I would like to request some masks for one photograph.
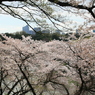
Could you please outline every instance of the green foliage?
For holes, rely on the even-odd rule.
[[[2,40],[6,40],[1,34],[0,37],[0,42]]]
[[[69,80],[70,85],[72,83],[77,86],[81,85],[77,82],[79,81]]]
[[[68,33],[63,36],[66,38],[68,38],[70,35]]]
[[[35,35],[31,37],[35,40],[37,40],[50,41],[55,39],[56,40],[60,40],[60,37],[63,36],[57,33],[51,33],[53,34],[47,33],[37,32],[36,35]]]
[[[24,37],[30,36],[33,38],[31,39],[38,40],[42,40],[47,42],[53,40],[59,40],[68,41],[67,38],[71,35],[67,34],[62,35],[58,33],[42,33],[41,31],[37,32],[36,31],[36,35],[27,34],[26,32],[22,31],[21,32],[9,33],[5,33],[6,36],[16,39],[22,39],[22,35],[26,36]],[[0,37],[3,41],[4,39],[1,37],[3,36]],[[62,38],[64,39],[61,39]]]
[[[35,35],[31,37],[35,40],[39,40],[48,41],[52,40],[51,34],[49,33],[47,33],[37,32],[36,35]]]
[[[91,36],[87,36],[83,37],[89,39]]]
[[[79,32],[78,34],[77,32],[75,35],[76,38],[79,38],[80,36]]]
[[[22,39],[22,35],[24,35],[26,37],[30,35],[28,34],[23,31],[20,32],[10,33],[5,33],[6,36],[16,39]]]
[[[60,37],[61,35],[57,33],[53,33],[52,36],[52,40],[55,39],[56,40],[60,40]]]

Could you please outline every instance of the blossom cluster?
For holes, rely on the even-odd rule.
[[[94,37],[82,39],[81,40],[69,41],[67,42],[54,40],[49,42],[39,41],[35,41],[30,38],[32,37],[26,37],[28,38],[23,37],[23,40],[14,39],[6,37],[5,36],[6,40],[5,41],[1,41],[0,44],[0,67],[7,71],[8,74],[5,80],[10,81],[10,79],[14,81],[16,78],[16,80],[20,78],[25,77],[29,78],[29,81],[31,81],[34,88],[37,94],[38,95],[43,92],[43,93],[57,93],[51,95],[82,95],[77,93],[81,93],[84,95],[83,93],[90,93],[94,92],[95,88],[94,81],[95,83],[95,41]],[[27,76],[23,76],[23,71],[26,75]],[[80,88],[82,88],[82,91],[80,91]],[[26,89],[24,88],[23,88],[24,90]],[[47,92],[46,91],[47,88]]]

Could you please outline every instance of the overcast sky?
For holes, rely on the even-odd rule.
[[[26,24],[24,21],[23,21],[15,18],[9,15],[4,15],[0,14],[0,33],[8,33],[6,32],[11,33],[21,31],[22,31],[22,27],[27,25]],[[82,23],[82,19],[78,17],[78,19],[74,17],[73,17],[75,21],[76,21],[81,24]],[[35,25],[35,27],[36,27],[36,26]]]
[[[22,27],[27,25],[26,24],[25,22],[15,18],[9,15],[4,15],[0,14],[0,33],[6,33],[7,32],[11,33],[19,31],[22,31]],[[63,11],[58,10],[58,6],[57,8],[59,14],[60,13],[63,14],[61,13],[68,15],[70,15],[69,17],[73,18],[73,20],[79,24],[82,24],[83,23],[83,19],[78,16],[76,17],[74,14],[72,17],[72,15],[65,13],[61,12]],[[36,25],[32,24],[33,27],[38,27]],[[59,7],[59,9],[60,9],[60,8]],[[77,24],[76,23],[76,25],[77,25]],[[70,24],[70,26],[71,26],[71,25]]]
[[[25,22],[15,18],[9,15],[1,15],[0,13],[0,33],[10,32],[14,32],[21,31],[23,26],[27,25],[26,24]]]

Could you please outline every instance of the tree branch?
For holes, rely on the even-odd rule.
[[[27,83],[31,90],[33,94],[34,95],[36,95],[34,88],[33,88],[28,79],[28,78],[24,72],[21,67],[21,65],[17,64],[20,70],[27,82]]]
[[[58,1],[54,0],[47,0],[53,3],[57,4],[63,7],[74,7],[74,8],[87,10],[93,17],[94,19],[95,17],[95,15],[92,10],[95,8],[95,6],[94,5],[90,7],[89,7],[82,5],[75,5],[71,3],[67,2],[61,2],[57,0]]]

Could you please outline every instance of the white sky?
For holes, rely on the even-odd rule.
[[[9,15],[4,15],[0,14],[0,33],[10,32],[14,32],[21,31],[23,26],[27,25],[26,24],[26,23],[20,20],[13,17]]]
[[[22,31],[22,27],[27,25],[26,24],[24,21],[23,21],[15,18],[9,15],[6,15],[0,14],[0,33],[8,33],[6,32],[11,33],[19,31]],[[78,16],[77,17],[73,15],[73,16],[69,14],[70,16],[68,17],[70,17],[76,22],[79,24],[82,24],[83,23],[83,19]],[[58,14],[62,13],[62,11],[58,10]],[[38,27],[34,24],[32,24],[33,27]],[[62,14],[68,15],[66,12]],[[72,26],[71,24],[70,26]]]
[[[11,33],[19,31],[22,31],[22,27],[27,25],[26,24],[24,21],[23,21],[15,18],[9,15],[4,15],[0,14],[0,33],[8,33],[6,32]],[[78,23],[81,24],[83,19],[82,20],[79,16],[78,18],[74,16],[73,15],[74,20]],[[33,25],[36,27],[38,26]]]
[[[22,27],[27,25],[26,24],[25,22],[15,18],[9,15],[6,15],[0,14],[0,33],[4,33],[8,32],[11,33],[19,31],[22,31]],[[69,13],[70,16],[68,17],[70,17],[78,24],[82,24],[84,20],[80,17],[78,15],[77,17],[74,15],[70,15]],[[59,8],[59,11],[57,7],[57,9],[59,14],[63,12],[62,11],[61,12]],[[34,24],[32,24],[33,27],[38,27]],[[62,13],[65,14],[67,15],[67,13]],[[72,26],[71,24],[70,26]],[[77,25],[76,24],[76,26],[77,26]]]

